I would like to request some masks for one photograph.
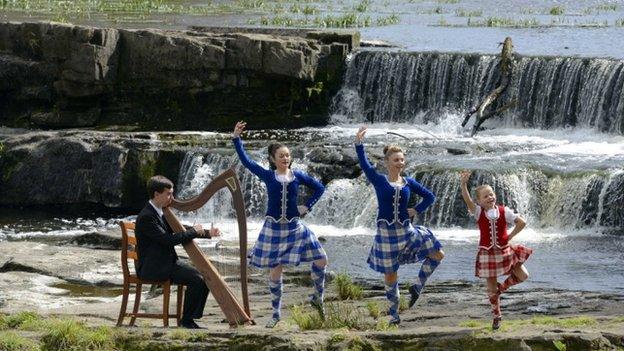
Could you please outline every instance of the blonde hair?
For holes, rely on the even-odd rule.
[[[386,145],[383,149],[384,159],[388,159],[390,155],[394,154],[399,152],[404,153],[402,149],[397,145],[396,145],[390,144],[392,145]]]
[[[480,192],[485,189],[489,189],[493,191],[493,188],[488,184],[484,184],[475,188],[475,193],[478,200],[480,197]]]

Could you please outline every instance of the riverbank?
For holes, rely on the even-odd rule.
[[[3,254],[0,263],[0,313],[14,317],[21,312],[33,311],[47,319],[58,318],[84,322],[87,327],[105,327],[111,345],[123,350],[236,349],[279,348],[285,350],[328,350],[360,347],[366,349],[399,349],[409,347],[416,349],[485,350],[489,349],[524,350],[588,350],[616,349],[624,347],[624,294],[550,289],[524,289],[522,285],[513,288],[501,298],[504,316],[502,329],[493,333],[489,327],[489,307],[482,284],[455,280],[436,281],[429,285],[414,309],[402,311],[402,323],[397,329],[388,327],[385,318],[386,302],[380,280],[356,280],[362,288],[362,299],[341,300],[336,290],[337,283],[335,279],[327,284],[327,307],[329,320],[321,330],[300,330],[314,326],[315,312],[305,304],[305,298],[312,288],[307,286],[308,266],[291,269],[285,277],[283,319],[274,330],[265,330],[264,325],[271,315],[269,296],[266,291],[266,274],[253,270],[250,275],[250,297],[252,314],[258,324],[233,330],[223,320],[223,315],[213,299],[209,297],[204,316],[198,323],[206,329],[198,331],[189,331],[176,328],[163,329],[159,320],[137,320],[139,328],[106,329],[115,325],[119,309],[121,273],[114,232],[107,235],[110,240],[83,237],[70,243],[51,245],[26,241],[0,242],[0,250]],[[234,243],[222,242],[219,249],[207,247],[206,251],[237,292],[235,250],[231,249]],[[1,334],[14,333],[37,342],[50,332],[26,326],[5,327]],[[150,298],[146,290],[141,308],[149,312],[158,312],[162,302],[161,296]],[[109,250],[89,248],[95,242]],[[403,297],[409,296],[407,289],[402,289]]]

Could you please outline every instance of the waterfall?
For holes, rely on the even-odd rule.
[[[498,202],[506,205],[518,212],[534,227],[550,227],[576,229],[583,228],[624,228],[624,171],[618,170],[563,174],[532,168],[511,168],[499,171],[474,169],[469,186],[472,191],[479,184],[490,184],[496,192]],[[310,223],[335,226],[340,228],[373,227],[377,211],[377,204],[374,191],[364,176],[353,179],[338,178],[326,184],[326,191],[311,213],[305,220]],[[182,198],[193,196],[200,192],[211,179],[234,163],[242,185],[248,216],[254,220],[261,220],[265,211],[267,198],[264,184],[254,175],[239,164],[237,156],[193,151],[187,154],[180,172],[177,197]],[[416,223],[438,228],[459,226],[469,228],[474,226],[461,196],[458,170],[441,167],[432,169],[429,165],[415,164],[407,168],[405,172],[431,190],[436,196],[436,202],[415,220]],[[205,218],[234,218],[229,191],[221,191],[200,210],[199,216]],[[305,169],[304,165],[309,162],[304,159],[295,159],[294,168]],[[421,199],[414,194],[409,206],[415,206]],[[301,189],[301,204],[309,193]],[[255,160],[261,160],[259,153],[250,152]]]
[[[495,88],[499,77],[499,57],[491,55],[439,53],[418,53],[362,51],[355,54],[348,64],[344,86],[334,99],[332,106],[333,120],[339,122],[404,122],[419,123],[436,122],[440,111],[455,111],[461,115],[482,101],[485,96]],[[624,133],[624,61],[618,60],[563,57],[530,57],[516,56],[514,60],[513,76],[508,89],[502,96],[501,101],[517,100],[517,106],[505,112],[502,122],[488,122],[508,125],[548,129],[574,126],[591,128],[610,133]],[[494,107],[501,106],[504,102],[497,102]]]

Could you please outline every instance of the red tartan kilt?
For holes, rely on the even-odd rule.
[[[501,249],[495,247],[488,249],[479,249],[476,259],[475,268],[475,276],[483,278],[491,278],[503,275],[509,275],[513,269],[517,264],[521,264],[525,262],[531,254],[533,250],[522,245],[510,245],[505,248]]]

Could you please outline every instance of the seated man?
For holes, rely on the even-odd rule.
[[[135,233],[137,240],[138,261],[137,274],[139,278],[149,280],[171,280],[172,284],[182,284],[187,285],[184,299],[183,314],[180,325],[185,328],[196,329],[200,327],[192,320],[202,317],[204,307],[209,291],[199,271],[193,267],[180,261],[174,249],[175,245],[187,243],[195,238],[202,237],[209,238],[220,235],[219,229],[215,228],[205,231],[199,223],[195,225],[187,231],[179,233],[174,233],[163,216],[163,208],[169,206],[173,198],[173,183],[165,177],[156,175],[148,180],[147,187],[150,199],[137,217]]]

